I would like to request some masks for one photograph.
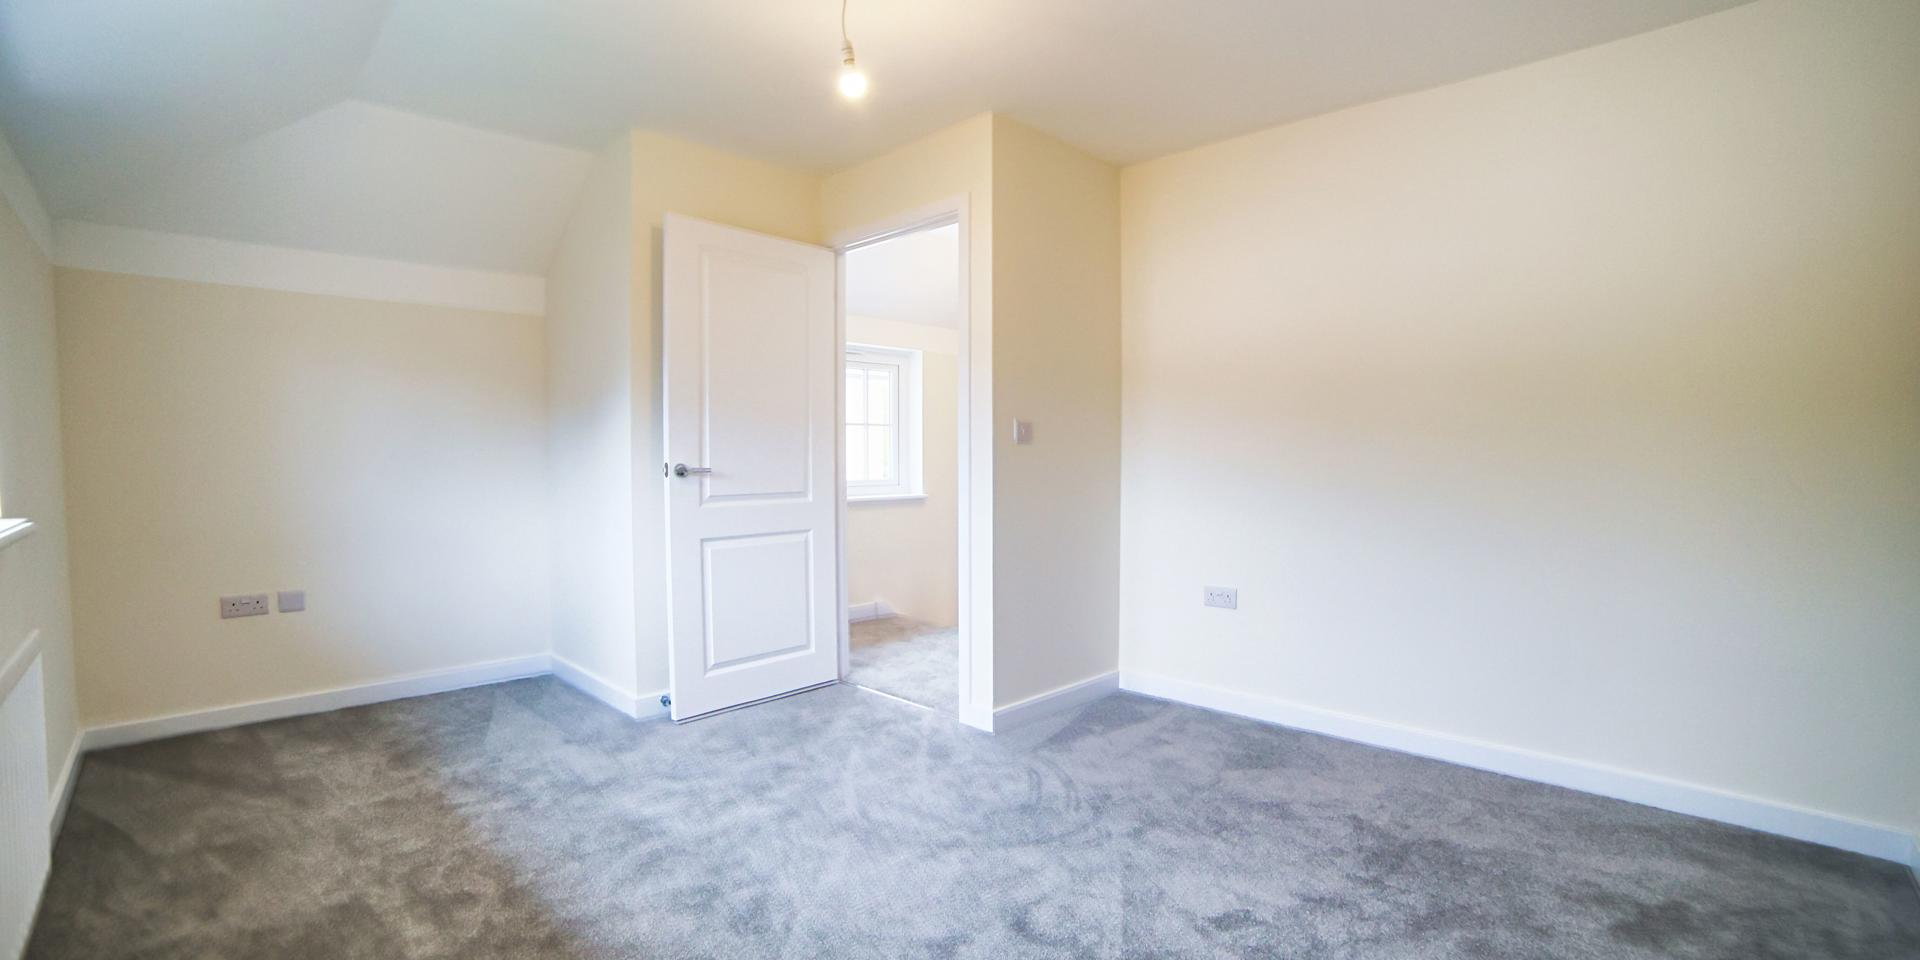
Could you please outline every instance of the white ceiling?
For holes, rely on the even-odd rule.
[[[874,86],[867,102],[849,105],[832,93],[839,47],[838,3],[827,0],[0,0],[0,122],[57,217],[463,265],[540,271],[563,203],[545,210],[565,162],[545,148],[431,124],[429,116],[575,150],[594,151],[631,126],[658,129],[781,163],[820,171],[846,165],[985,110],[998,110],[1116,162],[1129,162],[1357,103],[1483,74],[1735,6],[1740,0],[850,0],[850,32]],[[491,146],[502,154],[438,182],[436,156],[450,158]],[[396,231],[390,208],[327,209],[342,202],[399,197],[412,222]],[[524,230],[523,237],[477,240],[474,228]],[[381,112],[349,100],[388,105],[422,117]]]
[[[593,158],[590,154],[349,99],[234,146],[212,149],[196,162],[155,172],[143,187],[73,205],[64,215],[83,221],[368,256],[492,270],[542,272]]]
[[[853,250],[846,255],[845,282],[848,314],[942,327],[958,327],[959,260],[958,225],[951,225],[906,235]]]

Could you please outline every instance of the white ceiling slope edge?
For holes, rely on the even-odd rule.
[[[51,259],[53,252],[53,232],[51,219],[31,179],[4,135],[0,132],[0,200],[8,205],[45,256]]]
[[[334,252],[492,270],[542,273],[594,155],[350,99],[152,178],[141,188],[58,211],[61,218]]]
[[[1744,0],[1153,0],[853,0],[849,25],[874,91],[858,105],[834,95],[840,11],[832,0],[730,0],[720,3],[554,0],[91,0],[85,3],[0,0],[0,120],[53,217],[492,270],[541,271],[571,197],[558,198],[570,167],[564,151],[596,151],[627,128],[651,128],[778,163],[818,171],[842,167],[988,109],[1005,113],[1116,163],[1127,163],[1336,109],[1508,68],[1736,6]]]
[[[445,267],[388,259],[380,259],[62,220],[55,223],[53,261],[61,267],[301,293],[540,316],[545,314],[545,280],[543,276]]]

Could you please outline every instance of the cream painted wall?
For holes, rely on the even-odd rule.
[[[987,113],[827,178],[823,192],[823,232],[833,239],[961,194],[969,198],[969,353],[992,361],[969,364],[969,482],[992,496],[976,499],[969,522],[974,598],[969,612],[975,641],[970,681],[972,715],[1111,672],[1116,668],[1119,426],[1119,173],[1110,165],[1005,117]],[[1014,417],[1035,421],[1035,444],[1017,447],[1011,443]]]
[[[1000,417],[994,441],[995,561],[994,689],[996,704],[1012,703],[1116,670],[1119,542],[1120,390],[1119,173],[1114,167],[1033,129],[997,115],[993,122],[993,345],[994,408]],[[1033,422],[1032,445],[1014,445],[1010,426],[1016,418]]]
[[[1357,108],[1139,165],[1124,171],[1125,385],[1122,668],[1669,778],[1920,833],[1920,696],[1920,262],[1920,4],[1766,1],[1496,75]],[[1202,585],[1238,585],[1239,612],[1202,608]]]
[[[56,791],[78,732],[69,596],[68,547],[61,439],[52,266],[28,222],[45,221],[30,183],[19,173],[0,205],[0,517],[31,519],[36,528],[26,537],[0,549],[0,665],[11,659],[37,630],[41,639],[49,782]],[[0,169],[19,168],[4,140],[0,138]],[[17,213],[14,204],[29,208]]]
[[[647,692],[667,689],[667,613],[662,426],[661,305],[658,286],[659,246],[665,213],[672,212],[804,242],[820,242],[820,179],[811,175],[743,158],[710,147],[646,131],[631,134],[632,167],[633,323],[630,340],[632,381],[634,572],[638,660],[636,689]]]
[[[623,135],[596,157],[548,269],[546,329],[547,452],[549,457],[553,653],[631,699],[640,693],[635,628],[634,468],[631,349],[634,277],[632,142]]]
[[[953,329],[850,315],[846,318],[847,342],[922,351],[922,467],[925,495],[923,499],[848,503],[846,524],[847,593],[850,604],[883,600],[899,614],[934,625],[951,626],[957,624],[957,468],[958,332]]]
[[[821,191],[822,232],[829,241],[846,234],[956,196],[968,196],[970,221],[970,308],[976,316],[991,300],[992,153],[993,115],[980,114],[872,159],[826,176]]]
[[[850,314],[846,319],[845,340],[851,344],[872,344],[942,354],[957,358],[961,347],[961,333],[958,329],[921,323]]]
[[[83,719],[99,725],[316,691],[502,659],[545,655],[550,648],[546,510],[544,347],[541,318],[211,285],[60,268],[56,273],[62,419],[65,434],[75,620]],[[219,595],[307,589],[307,612],[222,621],[216,616]]]
[[[581,665],[615,687],[649,697],[667,688],[665,542],[661,431],[660,303],[656,283],[660,230],[668,211],[807,242],[823,242],[832,234],[956,194],[975,194],[974,223],[990,225],[990,119],[984,116],[828,180],[739,157],[709,147],[645,131],[634,131],[624,141],[630,171],[629,326],[624,344],[597,319],[574,341],[585,316],[610,317],[619,307],[605,286],[619,269],[590,248],[597,241],[602,252],[620,243],[612,226],[599,219],[597,200],[577,206],[547,282],[553,348],[548,370],[555,412],[605,410],[607,404],[624,403],[629,436],[623,444],[608,434],[618,418],[610,413],[592,428],[594,460],[561,466],[573,441],[561,437],[571,431],[554,421],[555,497],[570,484],[594,489],[597,504],[621,499],[608,483],[628,484],[631,556],[629,600],[610,587],[570,631],[563,613],[556,616],[556,651],[574,660],[568,632],[616,638],[627,629],[633,659],[624,660],[617,641],[586,645],[608,654],[581,653]],[[567,541],[568,526],[618,516],[614,506],[587,516],[555,515],[555,571],[595,562],[590,551]],[[989,269],[977,266],[972,276],[976,310],[990,300]],[[588,197],[612,195],[599,170],[590,179]],[[976,229],[973,255],[983,265],[991,241]],[[605,367],[606,351],[623,349],[628,362]],[[628,457],[624,472],[608,468],[604,455]],[[621,162],[602,155],[603,165]]]
[[[968,313],[967,350],[971,357],[991,357],[993,340],[993,116],[982,114],[827,177],[821,187],[821,234],[829,243],[848,240],[853,232],[869,229],[957,197],[965,197],[968,216]],[[994,526],[991,495],[974,496],[967,520],[971,552],[968,559],[972,596],[959,618],[973,638],[962,689],[961,714],[974,724],[989,724],[996,699],[993,684],[994,579],[992,566]],[[967,479],[972,490],[993,490],[994,372],[990,363],[968,363],[966,405],[969,412]]]

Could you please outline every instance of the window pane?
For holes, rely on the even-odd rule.
[[[894,420],[894,414],[897,404],[895,390],[896,377],[894,369],[889,367],[874,367],[867,370],[868,390],[868,401],[866,410],[871,424],[891,424]]]
[[[846,371],[846,423],[865,423],[867,393],[864,370],[849,367]]]
[[[847,480],[849,484],[869,482],[869,465],[866,439],[869,428],[862,426],[848,426],[846,430]]]
[[[870,480],[877,482],[891,482],[895,481],[894,458],[893,428],[888,426],[874,426],[867,428],[870,432],[867,448],[869,466],[867,474]]]

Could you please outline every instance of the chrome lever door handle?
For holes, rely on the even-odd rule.
[[[683,463],[674,464],[673,470],[673,474],[678,477],[685,477],[695,475],[707,475],[712,473],[712,469],[708,467],[690,467]]]

